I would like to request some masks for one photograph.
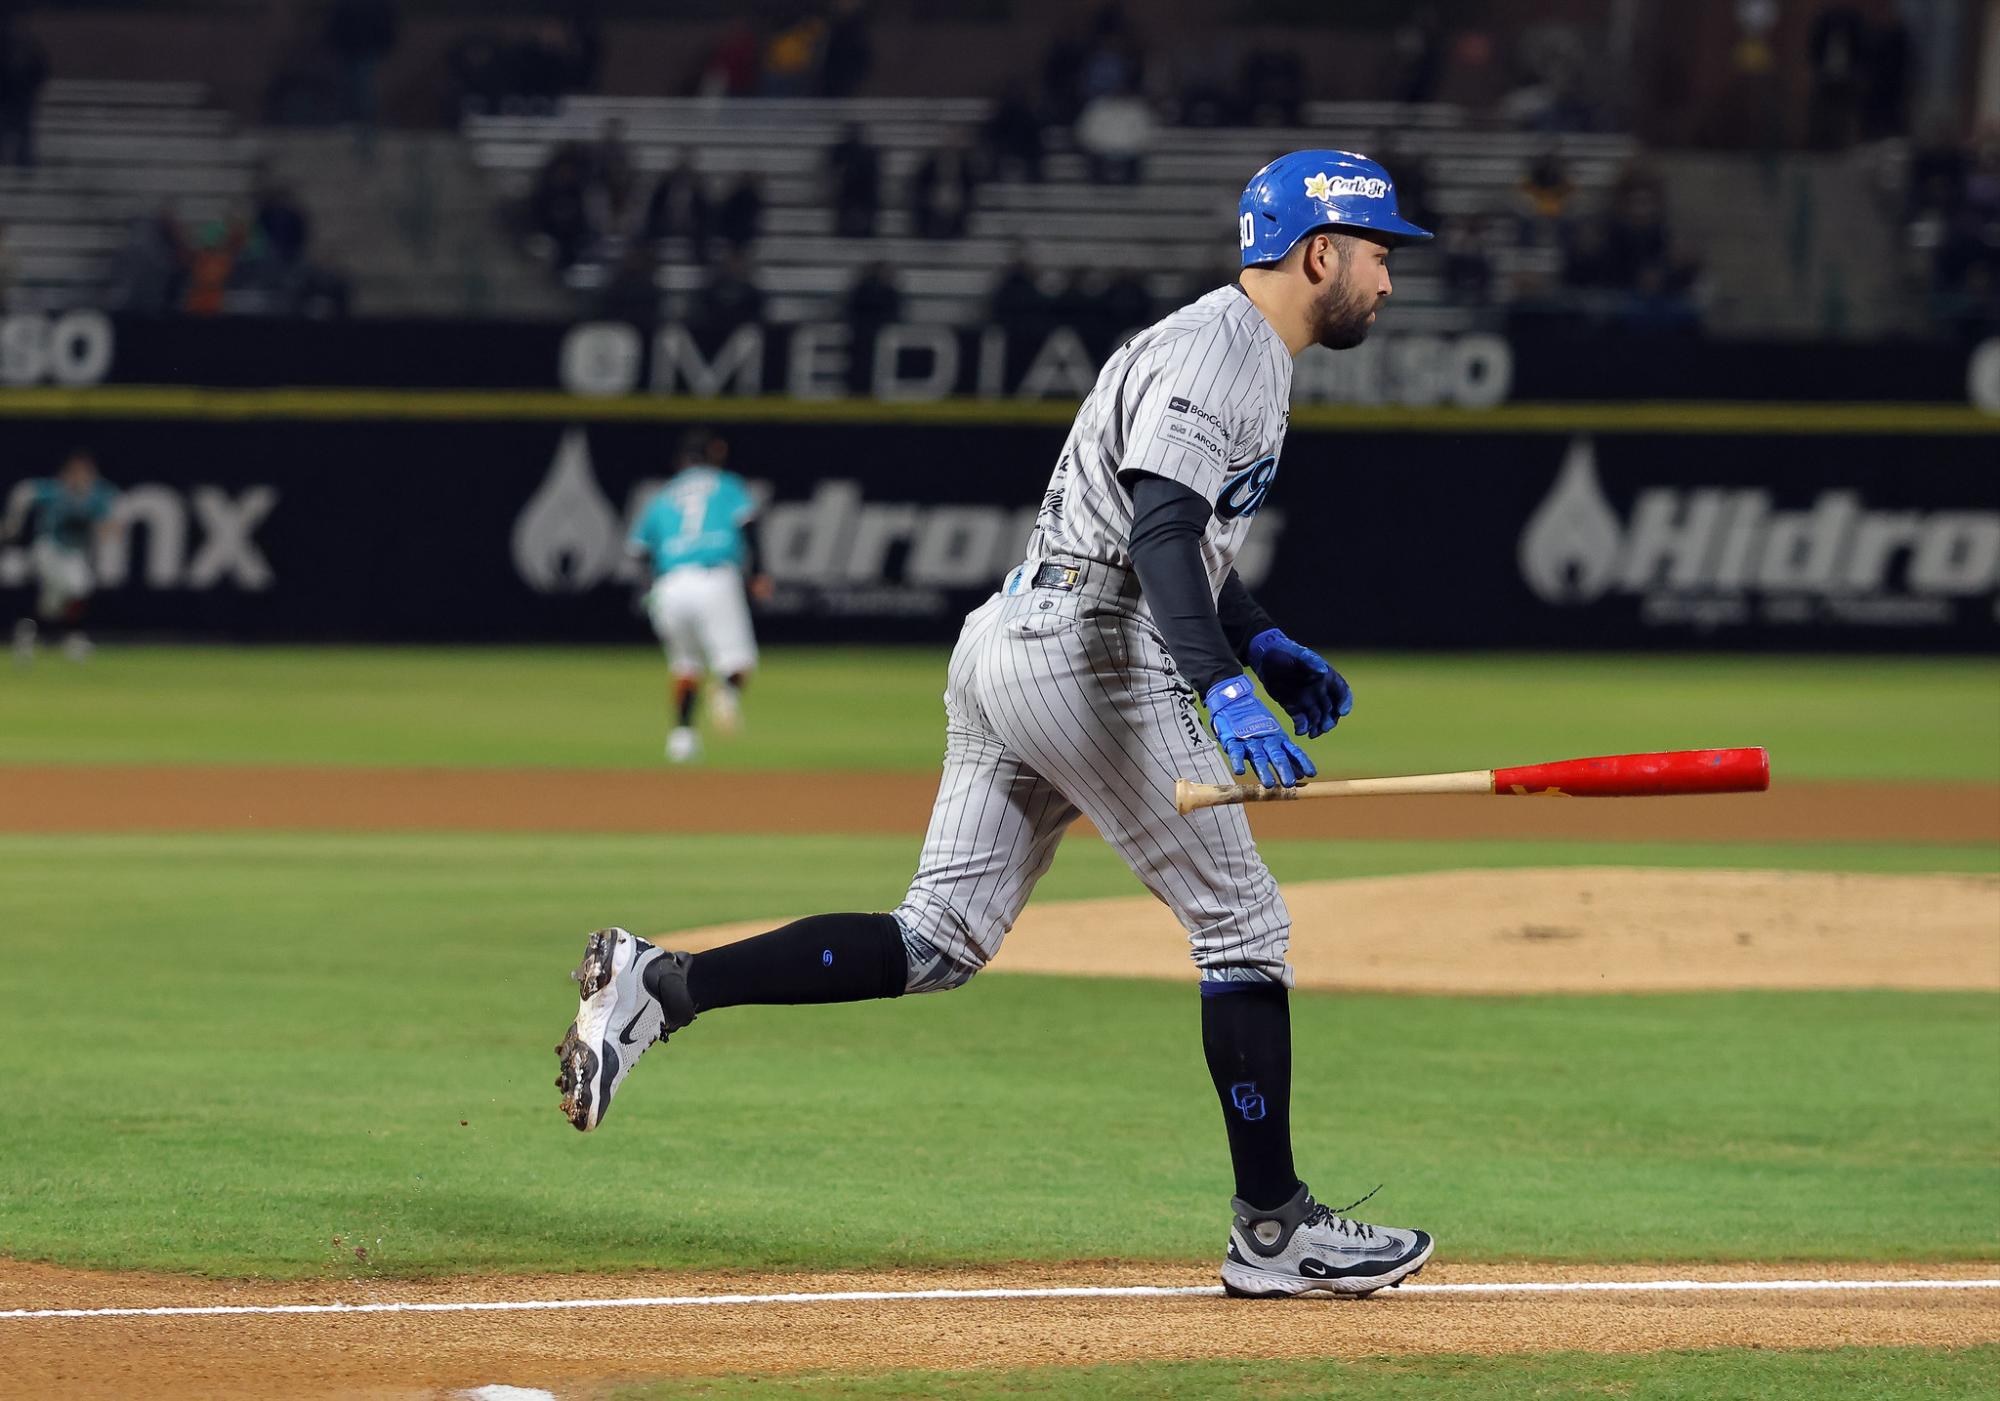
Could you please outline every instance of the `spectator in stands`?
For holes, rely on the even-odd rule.
[[[365,159],[372,159],[379,112],[378,77],[381,63],[394,48],[398,35],[397,8],[393,0],[334,0],[327,22],[326,41],[342,67],[345,118],[354,123],[356,152]]]
[[[998,179],[1017,178],[1037,183],[1042,180],[1045,143],[1043,125],[1029,99],[1025,86],[1017,81],[1008,85],[982,128],[980,145],[987,173]]]
[[[1045,54],[1041,76],[1043,95],[1051,120],[1058,125],[1072,125],[1082,107],[1081,80],[1085,51],[1084,44],[1073,36],[1058,36],[1051,43]]]
[[[448,121],[466,112],[490,113],[549,110],[563,95],[594,90],[602,62],[602,42],[597,23],[587,6],[577,6],[566,21],[546,20],[524,36],[504,39],[489,32],[476,32],[460,38],[448,52],[446,61],[452,79],[453,95],[447,111]]]
[[[689,155],[684,149],[672,165],[661,174],[650,196],[645,214],[644,237],[650,241],[675,238],[686,239],[695,262],[706,263],[712,216],[707,196]]]
[[[1622,172],[1613,190],[1610,213],[1606,228],[1605,268],[1607,284],[1627,291],[1638,288],[1645,269],[1668,262],[1668,238],[1665,219],[1664,187],[1658,176],[1648,168],[1635,162]]]
[[[1103,349],[1120,329],[1112,320],[1108,297],[1111,281],[1107,273],[1093,266],[1075,269],[1052,300],[1053,321],[1076,331],[1092,348]]]
[[[819,72],[828,28],[827,21],[818,14],[807,13],[778,31],[765,46],[760,94],[769,97],[807,96],[814,83],[814,76]]]
[[[586,192],[587,152],[574,142],[557,146],[539,173],[526,208],[531,229],[551,241],[553,266],[559,271],[568,269],[591,252],[596,237],[590,222]]]
[[[2000,334],[2000,263],[1990,258],[1968,266],[1957,287],[1938,298],[1936,309],[1940,319],[1948,329],[1968,339]]]
[[[1680,269],[1665,259],[1644,266],[1619,310],[1620,319],[1627,328],[1652,333],[1693,330],[1698,324],[1698,310],[1682,278]]]
[[[730,246],[724,254],[721,263],[711,270],[706,284],[696,296],[689,319],[695,328],[704,335],[723,337],[742,325],[760,322],[764,314],[764,294],[753,278],[747,257],[740,247]]]
[[[1174,125],[1205,129],[1242,125],[1243,85],[1231,44],[1199,45],[1173,53],[1175,103]]]
[[[1079,114],[1073,130],[1073,140],[1087,158],[1092,179],[1102,184],[1136,184],[1142,175],[1144,158],[1153,143],[1155,124],[1149,105],[1128,87],[1090,99]]]
[[[828,150],[826,169],[834,215],[835,232],[842,237],[866,238],[874,236],[881,202],[880,154],[867,141],[864,127],[856,123],[848,125],[842,140]]]
[[[310,223],[308,215],[291,190],[272,181],[267,172],[260,174],[256,195],[254,226],[257,242],[279,268],[288,271],[302,266],[310,237]]]
[[[1863,140],[1879,140],[1907,136],[1910,130],[1909,107],[1913,53],[1911,33],[1900,14],[1892,11],[1884,20],[1869,29],[1861,129]]]
[[[616,117],[608,117],[601,124],[597,141],[589,151],[589,179],[619,198],[629,197],[636,184],[636,167],[624,121]]]
[[[1093,16],[1088,33],[1082,39],[1059,35],[1046,52],[1042,76],[1044,93],[1051,119],[1058,124],[1074,124],[1092,99],[1139,87],[1141,65],[1138,41],[1119,4],[1107,2]]]
[[[181,307],[191,316],[213,316],[223,313],[230,284],[251,234],[250,222],[245,210],[233,207],[224,218],[208,224],[181,242],[186,269],[185,290]]]
[[[1612,262],[1607,221],[1600,217],[1575,220],[1567,229],[1563,254],[1562,279],[1565,286],[1584,292],[1602,291],[1617,286],[1617,275]]]
[[[1293,127],[1298,125],[1305,88],[1303,63],[1295,50],[1271,48],[1253,49],[1245,58],[1242,74],[1240,110],[1248,124],[1260,127]]]
[[[614,117],[603,121],[598,139],[588,150],[585,175],[587,212],[591,227],[598,236],[628,238],[640,233],[644,212],[638,205],[636,167],[622,120]]]
[[[837,98],[849,97],[857,91],[872,66],[872,47],[868,30],[868,16],[864,0],[835,0],[825,36],[819,84],[820,95]]]
[[[1137,37],[1118,0],[1108,0],[1095,15],[1078,74],[1078,96],[1085,105],[1095,98],[1136,90],[1140,84],[1142,65]]]
[[[695,94],[701,96],[745,96],[757,90],[760,73],[760,46],[756,31],[746,18],[734,19],[704,61],[695,85]]]
[[[1446,38],[1436,4],[1421,5],[1396,31],[1392,41],[1395,69],[1391,84],[1394,100],[1404,103],[1428,103],[1433,102],[1445,68]],[[1402,204],[1402,186],[1399,174],[1397,203]]]
[[[5,225],[0,225],[0,313],[9,309],[11,290],[15,274],[15,265],[13,257],[7,246]]]
[[[1490,250],[1492,231],[1486,219],[1474,217],[1454,220],[1438,229],[1438,241],[1441,258],[1441,279],[1446,300],[1465,306],[1484,306],[1492,299],[1494,273]],[[1402,182],[1398,175],[1399,207],[1401,203]]]
[[[1431,202],[1432,174],[1428,158],[1412,138],[1392,136],[1381,159],[1392,173],[1396,184],[1398,208],[1404,218],[1424,228],[1438,230],[1446,220]]]
[[[0,10],[0,163],[26,168],[35,165],[34,124],[39,93],[49,77],[50,67],[45,49],[35,37],[17,26],[10,10]]]
[[[657,320],[659,311],[659,291],[656,280],[656,267],[650,245],[642,240],[633,240],[625,245],[608,278],[596,297],[595,315],[603,319],[627,322],[642,329],[650,329]]]
[[[598,0],[567,0],[563,25],[563,46],[569,62],[570,91],[588,93],[597,91],[601,80],[604,42]]]
[[[1860,104],[1864,88],[1868,41],[1868,22],[1858,7],[1847,3],[1828,6],[1815,17],[1809,34],[1808,49],[1812,83],[1808,119],[1808,142],[1817,149],[1843,149],[1857,140]]]
[[[1569,23],[1549,22],[1530,27],[1520,35],[1518,60],[1522,70],[1521,82],[1501,99],[1498,110],[1504,119],[1521,129],[1551,132],[1593,131],[1603,124],[1599,105],[1590,92],[1593,73],[1602,72],[1602,64],[1593,65],[1580,32]]]
[[[876,262],[864,267],[850,286],[844,301],[844,317],[851,330],[850,389],[857,394],[866,394],[873,380],[875,343],[883,328],[901,320],[903,312],[903,295],[886,263]]]
[[[1014,331],[1038,335],[1046,329],[1052,314],[1051,299],[1043,292],[1038,274],[1029,261],[1025,249],[1017,244],[1012,260],[996,282],[989,296],[988,317],[994,323]]]
[[[455,124],[459,116],[471,113],[493,113],[501,110],[509,91],[505,49],[496,37],[485,32],[465,35],[454,43],[447,56],[447,64],[455,93],[452,108],[446,115],[447,124]]]
[[[1520,242],[1527,246],[1558,247],[1562,245],[1576,189],[1558,148],[1551,145],[1534,159],[1516,188],[1515,204],[1519,225]]]
[[[916,236],[930,238],[957,238],[967,232],[974,204],[977,183],[974,158],[964,134],[956,131],[944,146],[930,153],[913,171],[909,185],[911,227]]]
[[[1933,148],[1920,153],[1915,168],[1922,180],[1913,201],[1918,213],[1911,226],[1912,245],[1924,258],[1937,314],[1948,322],[1963,326],[1980,325],[2000,281],[2000,125],[1988,124],[1973,142],[1963,147]]]
[[[717,208],[715,219],[716,232],[731,249],[742,251],[755,242],[760,235],[765,200],[762,189],[763,177],[755,171],[740,174]]]
[[[185,262],[180,224],[171,207],[164,206],[152,216],[134,222],[123,245],[115,254],[105,296],[112,309],[145,316],[163,316],[178,309],[181,304]]]

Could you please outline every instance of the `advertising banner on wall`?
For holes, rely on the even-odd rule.
[[[338,387],[562,392],[586,399],[785,396],[810,400],[865,399],[896,405],[958,399],[1073,402],[1087,392],[1105,355],[1125,338],[1123,331],[1058,323],[948,327],[913,323],[854,328],[842,323],[756,324],[703,332],[672,322],[644,328],[621,322],[311,321],[114,317],[80,311],[0,315],[0,395],[12,388],[169,385],[223,388]],[[1536,402],[1673,401],[1969,404],[2000,415],[2000,342],[1766,343],[1524,322],[1501,329],[1432,334],[1398,328],[1392,315],[1362,346],[1337,355],[1314,347],[1299,357],[1294,382],[1294,404],[1477,409]]]
[[[1341,433],[1293,432],[1239,570],[1291,632],[1334,646],[1982,650],[2000,643],[2000,483],[1993,435],[1893,437],[1766,433]],[[299,422],[256,420],[14,421],[0,496],[81,443],[122,490],[117,531],[98,553],[104,630],[227,638],[449,641],[607,641],[647,635],[630,601],[642,580],[622,549],[628,523],[668,472],[677,428],[645,422]],[[778,588],[759,625],[770,641],[949,642],[960,620],[1019,560],[1063,433],[1056,427],[766,423],[729,425],[730,462],[762,495],[762,553]],[[27,607],[31,553],[19,542],[0,547],[0,607]]]

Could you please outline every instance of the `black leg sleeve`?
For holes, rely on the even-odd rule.
[[[1236,1195],[1256,1209],[1271,1209],[1286,1203],[1298,1189],[1289,1128],[1289,1100],[1292,1061],[1287,988],[1277,983],[1202,983],[1203,1042],[1207,1063],[1221,1102],[1236,1180]]]
[[[834,1003],[900,996],[906,990],[907,968],[900,924],[888,914],[831,914],[810,917],[758,936],[693,955],[686,979],[696,1013],[732,1005]]]

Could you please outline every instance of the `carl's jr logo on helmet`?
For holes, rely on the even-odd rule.
[[[1329,177],[1324,171],[1303,179],[1307,199],[1326,202],[1340,195],[1358,195],[1379,200],[1387,195],[1389,187],[1385,180],[1373,177],[1349,176]]]

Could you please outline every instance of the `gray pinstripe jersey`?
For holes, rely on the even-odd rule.
[[[1230,284],[1211,292],[1133,337],[1108,359],[1076,418],[1043,500],[1028,557],[1064,555],[1130,568],[1131,501],[1119,474],[1141,470],[1180,482],[1216,505],[1200,544],[1212,591],[1224,583],[1253,516],[1272,483],[1287,424],[1294,361],[1283,341],[1238,286]]]
[[[1133,338],[1108,361],[1076,419],[1030,540],[1028,566],[1065,556],[1076,569],[1017,569],[1003,589],[968,618],[952,658],[946,693],[946,760],[918,872],[895,915],[903,931],[911,992],[956,987],[993,959],[1071,823],[1084,815],[1181,922],[1204,981],[1289,983],[1289,916],[1238,805],[1177,813],[1173,781],[1228,782],[1230,772],[1197,718],[1193,693],[1180,676],[1130,571],[1131,503],[1119,474],[1140,469],[1181,482],[1216,504],[1200,544],[1212,588],[1219,589],[1271,480],[1284,433],[1293,362],[1282,341],[1247,297],[1231,285],[1209,294]]]

